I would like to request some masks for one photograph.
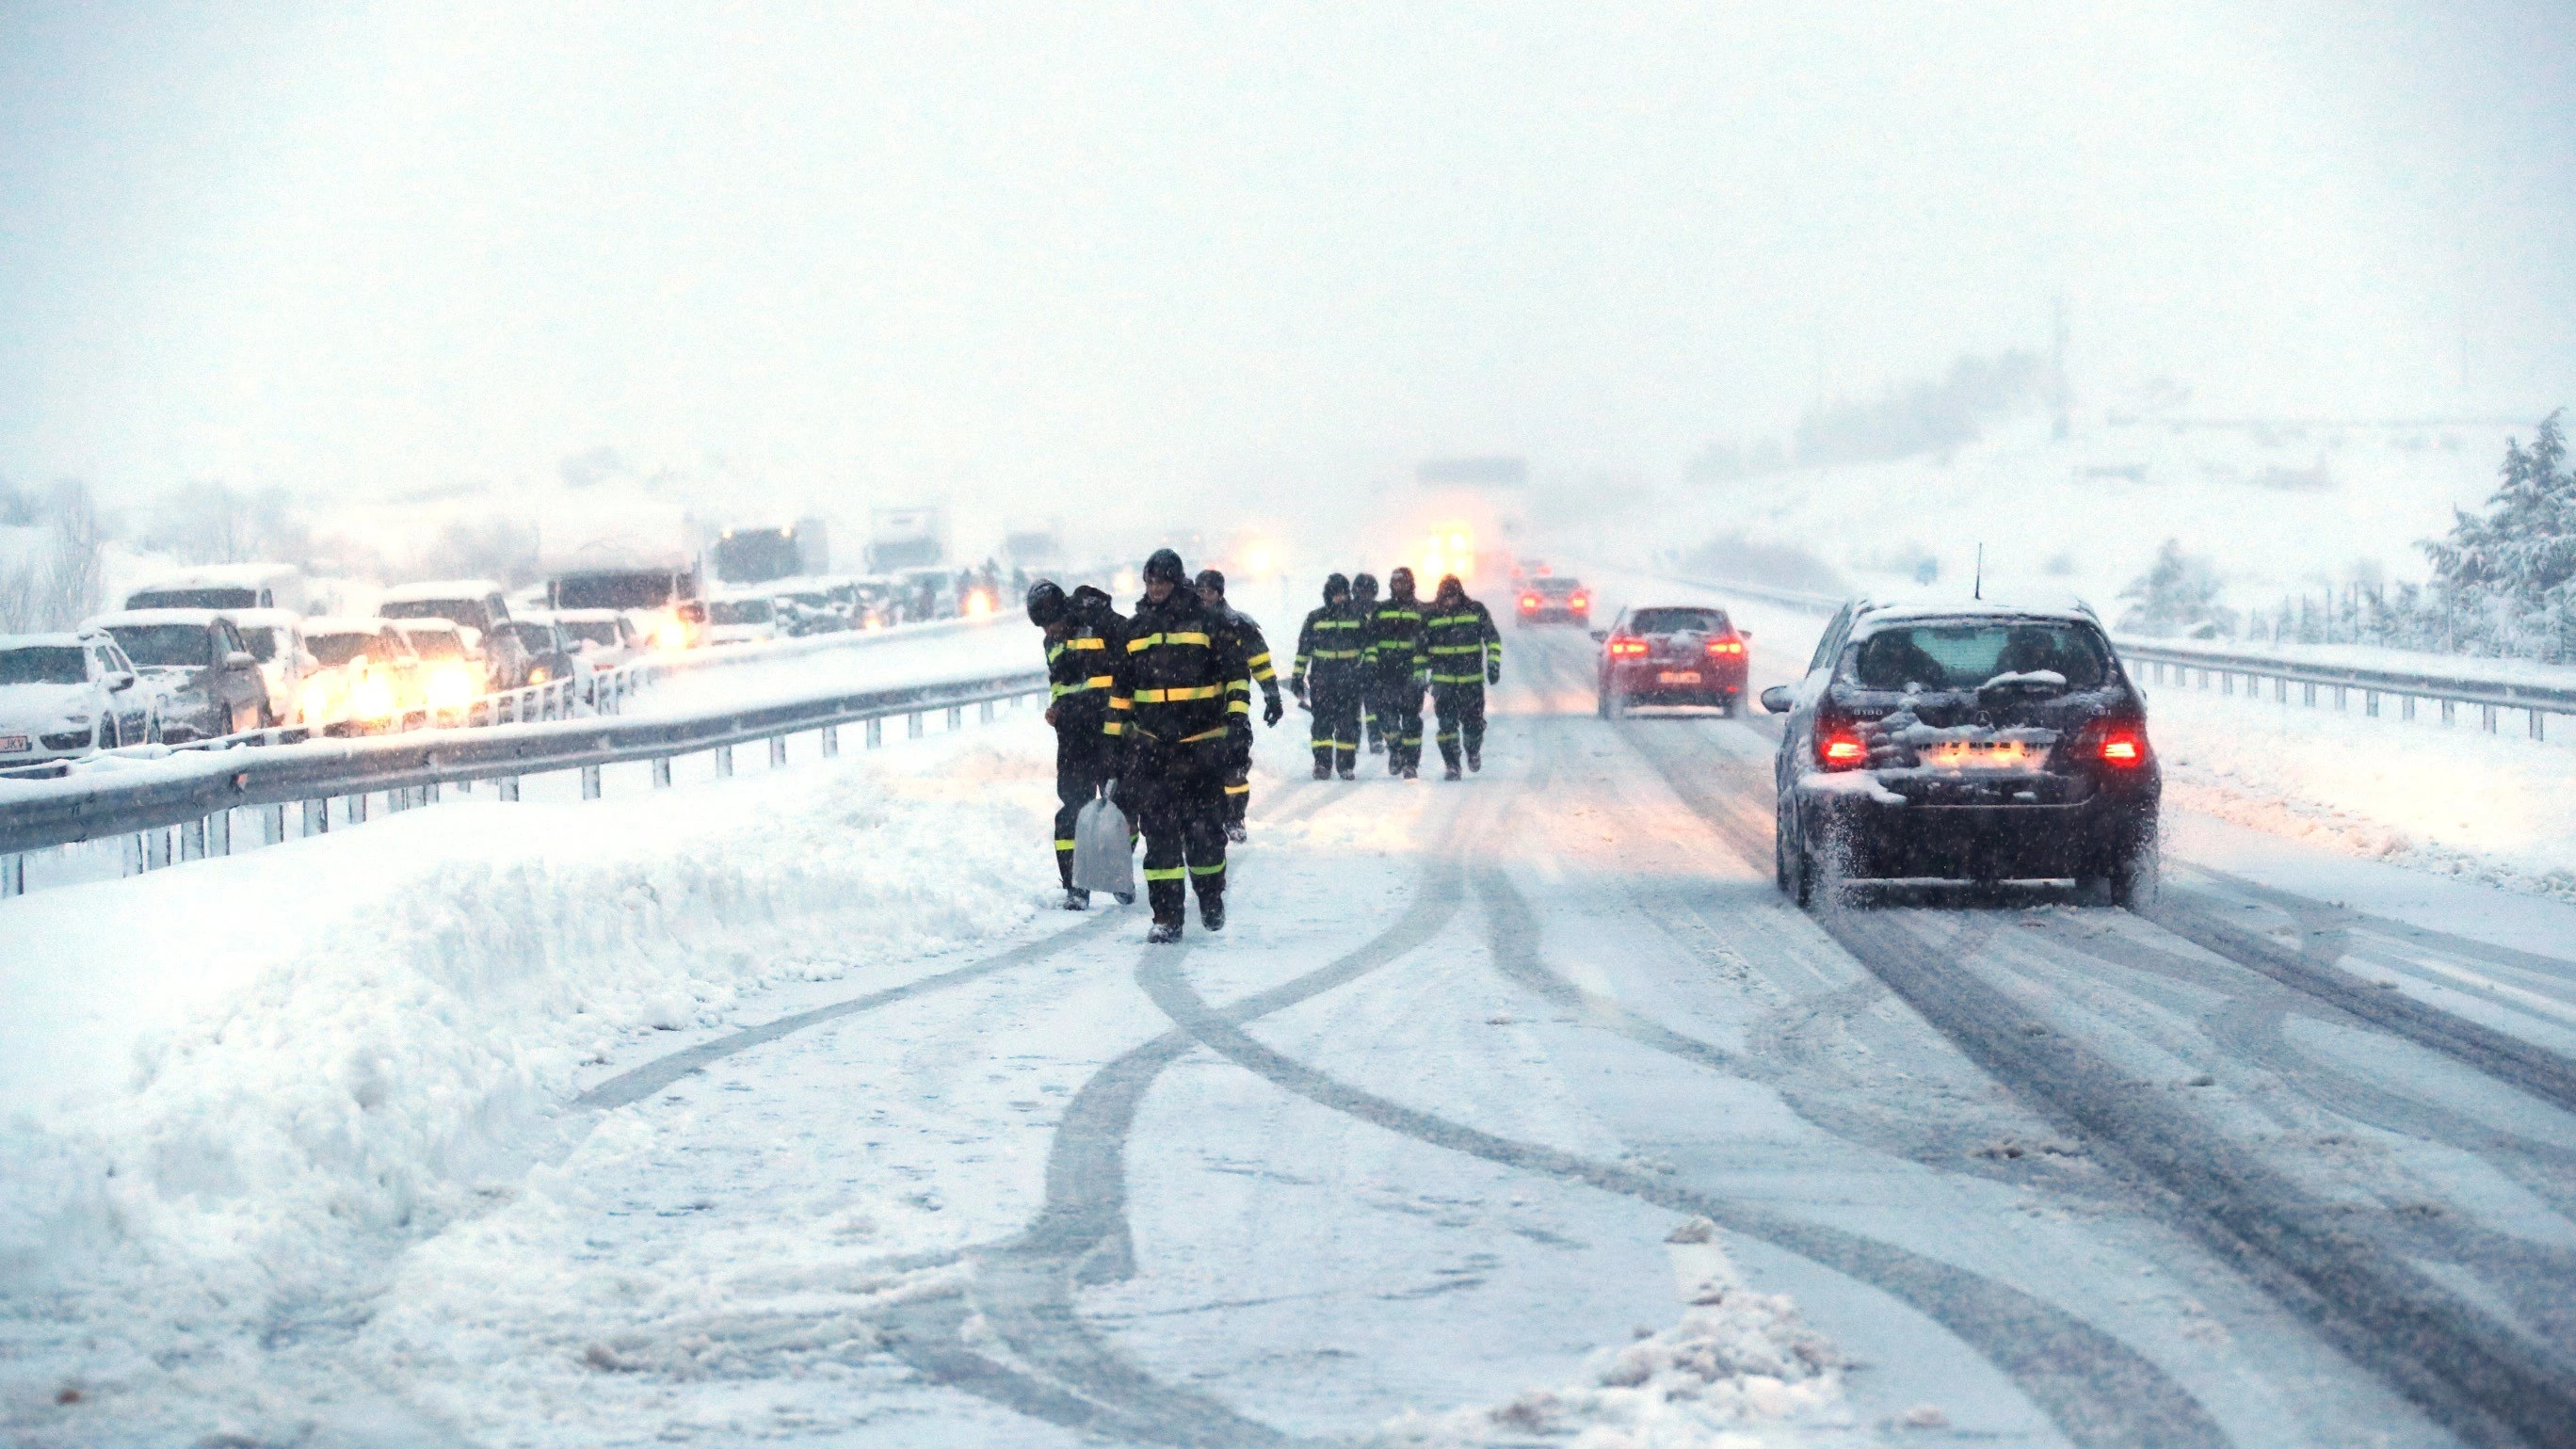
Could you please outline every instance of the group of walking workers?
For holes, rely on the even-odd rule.
[[[1457,780],[1465,770],[1480,770],[1485,724],[1485,688],[1500,682],[1501,640],[1486,606],[1468,596],[1456,575],[1444,576],[1428,605],[1417,598],[1412,570],[1399,566],[1388,575],[1386,600],[1377,598],[1377,581],[1365,572],[1350,580],[1336,572],[1325,581],[1322,606],[1308,613],[1301,629],[1289,686],[1312,713],[1313,778],[1355,779],[1358,750],[1386,754],[1390,775],[1411,780],[1419,775],[1425,692],[1431,699],[1446,779]]]

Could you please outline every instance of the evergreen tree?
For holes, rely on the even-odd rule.
[[[2122,630],[2155,636],[2188,632],[2203,637],[2235,634],[2235,613],[2217,605],[2221,585],[2205,560],[2183,554],[2177,539],[2169,538],[2162,545],[2151,568],[2122,591],[2120,598],[2134,602],[2121,619]]]
[[[2576,650],[2576,474],[2570,474],[2560,412],[2545,418],[2529,448],[2512,439],[2484,517],[2457,510],[2449,538],[2420,544],[2455,608],[2471,620],[2472,643],[2559,658]]]

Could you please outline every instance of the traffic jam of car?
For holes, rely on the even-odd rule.
[[[599,703],[598,678],[629,664],[686,651],[832,633],[880,631],[904,623],[990,614],[1005,582],[996,572],[917,568],[873,576],[791,576],[756,584],[705,587],[694,569],[578,569],[514,591],[491,579],[430,580],[363,592],[360,612],[306,611],[310,582],[292,565],[203,566],[167,574],[124,592],[123,607],[91,617],[69,632],[0,634],[0,771],[59,763],[142,745],[188,745],[285,727],[326,735],[374,734],[530,717],[487,701],[517,691],[550,687],[582,709]]]

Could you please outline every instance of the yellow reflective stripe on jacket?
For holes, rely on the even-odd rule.
[[[1128,697],[1113,694],[1109,702],[1109,707],[1114,710],[1128,710],[1132,708],[1132,703]]]
[[[1082,637],[1067,641],[1064,647],[1080,650],[1105,650],[1106,641],[1098,637]]]
[[[1166,689],[1145,689],[1136,691],[1133,697],[1136,702],[1151,703],[1181,702],[1217,698],[1225,691],[1219,686],[1178,687]]]
[[[1225,738],[1228,733],[1227,726],[1220,726],[1192,735],[1184,737],[1177,743],[1186,744],[1198,743]]]
[[[1090,677],[1080,683],[1068,684],[1058,684],[1051,686],[1053,697],[1060,698],[1067,695],[1109,689],[1114,683],[1114,676],[1103,675]]]
[[[1228,682],[1226,688],[1228,692],[1248,695],[1252,688],[1251,680],[1239,678]]]
[[[1429,646],[1428,652],[1433,655],[1452,654],[1471,654],[1479,652],[1485,647],[1482,643],[1465,645],[1439,645]]]
[[[1250,711],[1249,700],[1245,698],[1232,701],[1227,708],[1230,714],[1248,715]]]
[[[1193,645],[1204,647],[1210,646],[1210,638],[1205,632],[1175,632],[1152,634],[1129,640],[1127,646],[1131,654],[1159,645]]]

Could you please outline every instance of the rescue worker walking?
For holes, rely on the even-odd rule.
[[[1461,746],[1468,770],[1481,770],[1481,749],[1485,728],[1485,686],[1500,683],[1501,639],[1484,604],[1467,597],[1457,576],[1443,576],[1424,622],[1425,653],[1429,661],[1431,694],[1438,726],[1437,740],[1448,780],[1460,779]]]
[[[1313,777],[1322,781],[1337,773],[1342,780],[1355,779],[1355,758],[1361,740],[1360,707],[1364,682],[1361,658],[1365,619],[1351,601],[1351,584],[1336,572],[1325,581],[1323,606],[1309,612],[1301,626],[1291,678],[1291,690],[1312,713]]]
[[[1249,672],[1249,678],[1229,683],[1229,705],[1239,698],[1248,706],[1250,690],[1257,684],[1264,696],[1263,726],[1275,727],[1284,713],[1270,651],[1258,624],[1251,617],[1231,608],[1226,600],[1224,574],[1213,568],[1200,571],[1194,582],[1202,602],[1225,629],[1231,631]],[[1226,833],[1229,842],[1245,842],[1253,734],[1248,713],[1228,713],[1234,756],[1225,777]]]
[[[1106,732],[1122,742],[1116,799],[1140,823],[1145,839],[1143,870],[1154,919],[1149,943],[1177,943],[1183,931],[1189,883],[1197,895],[1203,927],[1212,931],[1224,927],[1225,842],[1223,785],[1234,754],[1230,723],[1249,712],[1249,670],[1236,635],[1211,614],[1189,582],[1179,555],[1166,548],[1151,555],[1143,571],[1146,592],[1129,621],[1110,693]]]
[[[1374,707],[1374,678],[1365,630],[1378,604],[1379,584],[1374,575],[1363,572],[1354,575],[1351,582],[1353,608],[1363,624],[1361,666],[1357,697],[1361,728],[1368,751],[1373,754],[1384,754],[1387,747],[1384,726]]]
[[[1397,567],[1388,575],[1388,599],[1370,611],[1365,643],[1371,683],[1370,706],[1387,741],[1390,775],[1408,779],[1417,778],[1420,757],[1423,692],[1427,681],[1428,659],[1423,650],[1423,614],[1410,568]]]
[[[1117,740],[1104,732],[1122,625],[1106,594],[1085,584],[1070,601],[1056,583],[1041,578],[1026,590],[1026,609],[1031,622],[1042,628],[1050,679],[1050,702],[1044,718],[1057,732],[1056,786],[1060,804],[1054,823],[1054,849],[1067,910],[1087,910],[1090,892],[1074,885],[1072,874],[1078,816],[1083,806],[1099,796],[1112,772]]]

